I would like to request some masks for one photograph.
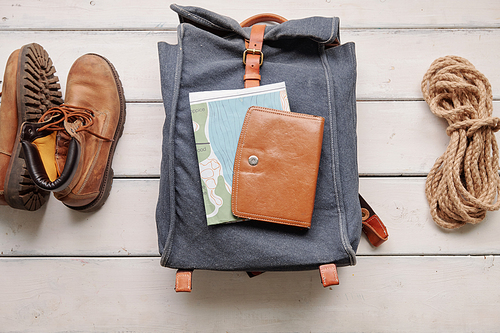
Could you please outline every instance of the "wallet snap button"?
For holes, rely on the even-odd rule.
[[[248,162],[251,166],[254,166],[258,164],[258,157],[254,155],[253,155],[249,157]]]

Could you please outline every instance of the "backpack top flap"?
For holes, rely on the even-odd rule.
[[[287,21],[281,24],[268,26],[264,38],[268,41],[293,38],[308,38],[322,44],[330,44],[339,39],[339,18],[335,17],[310,17],[305,19]],[[250,39],[250,28],[242,28],[238,22],[229,17],[221,15],[199,7],[183,6],[173,4],[169,7],[174,11],[177,12],[181,23],[190,23],[203,29],[214,32],[218,31],[219,34],[228,33],[234,33],[239,35],[246,39]]]
[[[261,68],[262,84],[285,82],[291,111],[316,115],[325,118],[323,139],[313,216],[310,230],[259,221],[247,221],[207,226],[188,92],[243,88],[244,66],[241,59],[245,46],[245,38],[249,37],[250,28],[241,28],[236,21],[200,8],[173,6],[171,6],[185,22],[178,28],[178,44],[158,43],[162,92],[166,116],[163,131],[163,141],[160,186],[156,215],[159,247],[162,255],[161,264],[168,267],[182,269],[242,270],[255,271],[316,269],[320,264],[335,263],[339,266],[355,265],[355,254],[361,234],[361,212],[359,204],[356,141],[356,117],[355,94],[356,70],[354,44],[350,43],[334,47],[325,47],[338,38],[338,19],[315,17],[290,21],[266,28],[263,51],[266,57]]]

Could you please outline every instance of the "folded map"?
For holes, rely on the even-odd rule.
[[[240,134],[247,110],[252,106],[259,106],[281,110],[290,111],[284,82],[244,89],[197,92],[189,94],[195,139],[206,215],[208,225],[239,221],[243,220],[233,215],[231,209],[231,197],[234,161]]]

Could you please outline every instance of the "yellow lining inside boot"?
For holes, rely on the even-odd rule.
[[[50,180],[53,181],[57,179],[58,175],[55,156],[56,148],[56,136],[57,132],[54,132],[47,136],[39,138],[33,141],[33,143],[37,148],[39,152],[45,169]]]

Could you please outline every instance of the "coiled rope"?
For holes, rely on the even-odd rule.
[[[500,186],[499,167],[499,152],[494,133],[500,129],[500,118],[492,117],[492,90],[488,79],[467,60],[457,56],[447,56],[435,60],[423,78],[421,85],[422,93],[432,112],[437,116],[446,119],[449,125],[445,133],[451,138],[444,154],[438,158],[427,177],[425,190],[432,217],[439,226],[449,229],[459,228],[467,223],[476,224],[483,220],[487,211],[498,210],[500,206],[499,195]]]

